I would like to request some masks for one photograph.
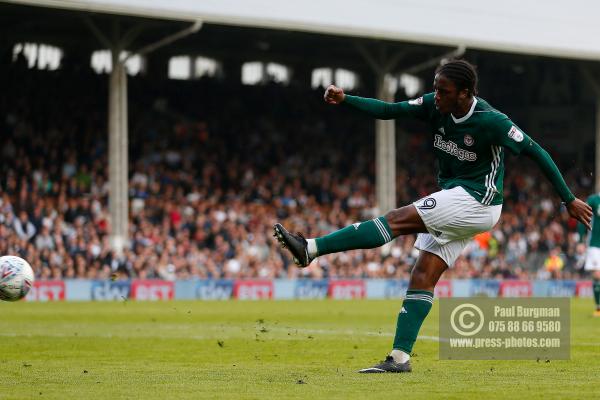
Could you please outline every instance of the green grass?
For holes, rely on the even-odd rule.
[[[437,342],[421,339],[416,343],[412,374],[387,374],[365,375],[355,372],[382,358],[389,350],[400,301],[325,301],[203,302],[25,303],[0,303],[0,399],[93,399],[326,399],[408,398],[413,399],[540,399],[597,398],[600,366],[600,319],[591,318],[592,300],[572,301],[572,359],[568,361],[439,361]],[[420,334],[435,337],[438,333],[438,309],[436,303]]]

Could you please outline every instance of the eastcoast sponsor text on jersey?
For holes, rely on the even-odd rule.
[[[472,152],[459,148],[457,144],[449,140],[447,141],[442,140],[442,136],[437,134],[435,135],[434,146],[437,148],[447,153],[456,157],[462,161],[476,161],[477,157],[476,153]]]

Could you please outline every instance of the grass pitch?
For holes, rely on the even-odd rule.
[[[572,301],[572,359],[568,361],[438,361],[438,343],[431,338],[438,335],[438,308],[436,303],[425,323],[414,351],[413,374],[357,374],[357,370],[382,359],[389,351],[400,301],[332,301],[166,302],[0,303],[0,399],[179,399],[369,399],[384,398],[435,399],[529,399],[595,398],[600,390],[598,379],[600,371],[600,320],[592,317],[592,300],[578,299]]]

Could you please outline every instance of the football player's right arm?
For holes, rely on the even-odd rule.
[[[375,99],[344,94],[343,90],[332,85],[327,88],[324,97],[325,101],[330,104],[343,104],[359,110],[377,119],[387,120],[405,116],[412,116],[421,119],[426,119],[428,114],[427,110],[433,103],[433,94],[429,94],[414,100],[390,103]]]

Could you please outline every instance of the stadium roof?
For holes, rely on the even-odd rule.
[[[401,55],[395,71],[401,71],[445,54],[455,48],[447,46],[425,45],[407,42],[324,34],[301,31],[214,23],[204,20],[200,30],[152,53],[150,58],[154,60],[165,60],[178,55],[199,55],[213,58],[233,67],[248,61],[278,62],[296,69],[309,71],[319,67],[345,68],[361,74],[372,75],[370,67],[359,53],[359,48],[368,49],[376,59]],[[12,51],[12,44],[28,42],[57,46],[66,52],[71,64],[76,56],[80,62],[88,58],[92,52],[107,48],[92,32],[86,22],[92,22],[109,38],[116,37],[115,28],[121,33],[137,31],[125,49],[132,52],[191,26],[190,21],[196,19],[166,19],[162,16],[145,16],[98,11],[56,8],[48,4],[44,6],[30,4],[26,2],[0,1],[0,51]]]
[[[448,46],[465,45],[470,48],[507,52],[570,58],[600,60],[600,25],[596,22],[600,12],[600,2],[585,0],[547,0],[543,2],[536,0],[452,0],[373,0],[369,1],[333,0],[276,1],[270,0],[171,0],[167,1],[151,0],[9,0],[7,2],[84,11],[186,21],[201,20],[207,23],[322,33]]]

